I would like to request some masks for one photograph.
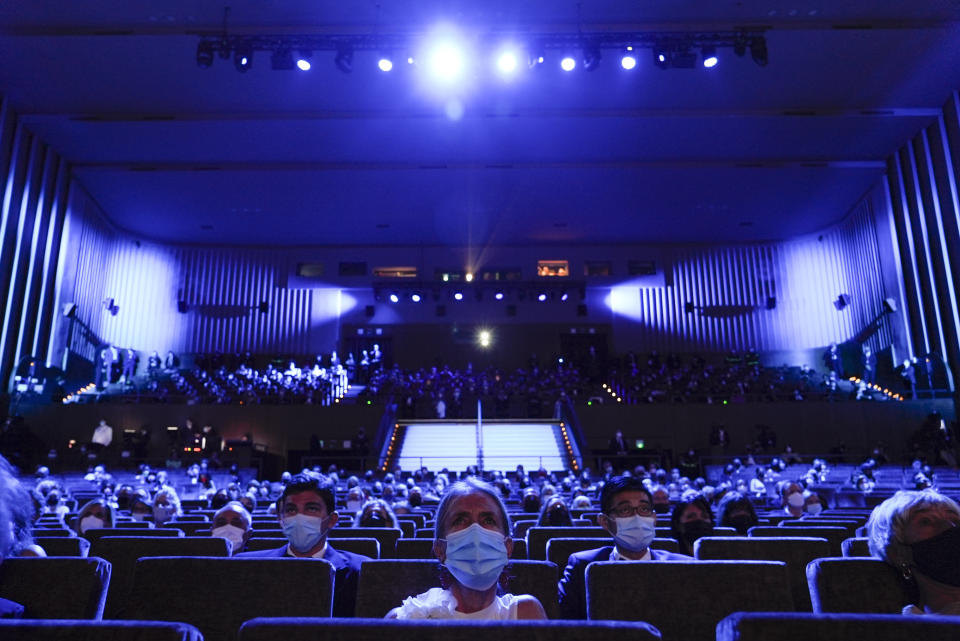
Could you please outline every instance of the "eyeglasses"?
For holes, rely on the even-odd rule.
[[[637,506],[625,505],[618,506],[612,509],[608,514],[624,518],[630,517],[634,515],[643,516],[651,516],[654,512],[652,505],[645,503]]]

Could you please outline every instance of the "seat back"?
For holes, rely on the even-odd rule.
[[[93,641],[203,641],[202,634],[194,627],[184,623],[168,622],[126,621],[53,620],[0,620],[0,637],[6,641],[70,641],[74,640]]]
[[[695,542],[695,558],[702,560],[756,560],[781,561],[787,564],[791,591],[796,611],[811,612],[811,604],[806,577],[806,566],[814,559],[830,555],[830,546],[825,538],[798,538],[728,537],[704,537]]]
[[[356,617],[382,618],[393,608],[399,606],[405,598],[425,592],[429,589],[441,585],[441,564],[435,560],[392,560],[367,561],[362,564],[358,585],[356,608]],[[543,561],[511,561],[505,569],[505,577],[501,579],[501,585],[506,591],[516,594],[531,594],[539,599],[549,616],[554,617],[558,614],[557,595],[557,571],[553,564]]]
[[[380,641],[386,639],[416,639],[420,641],[462,641],[486,639],[493,635],[500,641],[609,641],[615,638],[619,641],[655,641],[660,639],[659,632],[652,626],[642,622],[545,620],[539,621],[509,621],[408,620],[400,621],[386,621],[382,619],[254,619],[244,624],[240,631],[239,641]]]
[[[285,538],[264,538],[252,537],[248,541],[244,551],[248,552],[280,548],[288,544],[288,540]]]
[[[904,606],[909,604],[910,598],[896,570],[882,560],[873,558],[823,558],[812,561],[807,567],[807,578],[814,613],[832,612],[894,614],[901,613]]]
[[[842,552],[842,556],[847,557],[872,557],[868,543],[869,539],[864,537],[852,537],[844,540],[841,545]]]
[[[112,619],[123,618],[123,612],[126,607],[133,582],[134,569],[137,561],[140,557],[163,556],[193,556],[224,557],[229,556],[230,552],[227,541],[221,538],[207,537],[115,537],[111,536],[98,539],[91,544],[91,555],[103,558],[110,562],[113,569],[103,618]]]
[[[375,538],[337,538],[333,545],[336,549],[361,555],[366,556],[372,559],[377,559],[381,557],[380,542]]]
[[[20,557],[5,559],[0,566],[0,596],[25,606],[24,618],[37,619],[84,619],[99,620],[102,616],[111,574],[111,564],[102,558],[52,557]]]
[[[609,532],[603,528],[597,527],[559,527],[535,526],[529,528],[526,533],[527,549],[528,558],[532,560],[546,560],[547,541],[552,538],[571,538],[580,537],[595,538],[610,537]]]
[[[787,528],[780,526],[753,526],[748,531],[748,537],[790,537],[823,538],[829,542],[832,556],[840,556],[842,541],[850,536],[851,532],[847,528],[834,526],[808,526]]]
[[[902,641],[906,639],[922,639],[926,641],[954,641],[960,637],[960,617],[846,614],[817,615],[808,613],[758,613],[738,612],[727,617],[717,625],[716,641],[808,641],[813,638],[819,641],[848,641],[852,639],[868,639],[872,641]]]
[[[397,540],[396,558],[401,559],[433,559],[433,539],[421,538],[416,538],[408,539],[402,538]],[[522,539],[513,541],[514,548],[511,557],[514,560],[527,560],[526,547],[526,542]]]
[[[87,539],[80,537],[51,537],[36,542],[45,551],[48,556],[65,556],[84,557],[88,556],[91,543]]]
[[[358,528],[334,528],[328,531],[328,537],[333,540],[334,547],[337,547],[336,540],[340,538],[376,538],[379,542],[380,554],[382,558],[394,558],[396,547],[396,541],[401,537],[402,531],[397,528],[383,528],[362,527]]]
[[[184,537],[184,531],[174,528],[160,528],[136,530],[129,528],[95,528],[84,531],[84,537],[91,541],[91,543],[97,539],[107,536],[115,536],[128,537],[132,536],[143,537]]]
[[[199,628],[206,641],[234,641],[242,622],[258,616],[306,616],[329,615],[331,611],[334,573],[333,565],[320,559],[266,558],[151,557],[139,559],[135,567],[133,588],[124,615],[126,619],[183,621]]]
[[[636,620],[651,623],[661,631],[664,641],[713,641],[717,623],[728,614],[747,609],[753,611],[791,611],[793,607],[785,563],[768,561],[661,561],[657,562],[595,562],[586,567],[587,614],[589,619]],[[691,595],[710,595],[706,598],[691,599]],[[679,607],[687,603],[692,607]]]

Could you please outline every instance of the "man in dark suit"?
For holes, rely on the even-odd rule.
[[[595,561],[637,561],[692,560],[690,556],[653,549],[648,547],[655,534],[656,515],[651,494],[639,479],[634,477],[614,477],[603,486],[600,498],[601,514],[598,518],[598,523],[612,534],[615,544],[572,554],[558,586],[561,617],[568,619],[586,619],[585,571],[588,565]]]
[[[300,474],[291,478],[278,501],[278,516],[280,524],[289,543],[279,548],[237,554],[236,557],[290,557],[322,559],[332,564],[335,570],[335,586],[333,604],[333,617],[350,617],[354,615],[358,577],[362,562],[370,559],[364,556],[334,549],[327,541],[327,534],[337,523],[338,515],[335,509],[335,485],[328,480]]]

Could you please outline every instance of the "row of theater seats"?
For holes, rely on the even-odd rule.
[[[287,558],[250,558],[153,556],[136,559],[132,574],[124,585],[118,562],[116,584],[111,576],[115,567],[103,558],[14,558],[0,564],[0,596],[25,604],[27,618],[101,620],[111,599],[119,595],[111,615],[123,620],[176,621],[195,625],[208,641],[233,641],[243,622],[256,617],[329,617],[335,585],[333,567],[322,561]],[[666,640],[712,641],[719,621],[734,612],[792,612],[803,609],[795,582],[796,562],[758,560],[705,560],[644,563],[593,563],[586,569],[588,619],[642,621],[654,625]],[[910,601],[893,569],[877,558],[816,558],[803,568],[807,585],[806,595],[814,613],[897,613]],[[406,597],[438,585],[441,566],[434,560],[374,560],[363,563],[358,582],[356,617],[379,619]],[[557,584],[560,568],[550,561],[513,561],[508,568],[508,591],[536,595],[552,618],[557,616]],[[769,548],[793,552],[812,541],[771,539]],[[712,542],[758,542],[746,539],[701,539],[697,553],[706,559]],[[954,628],[955,638],[960,638],[960,628]]]
[[[484,641],[494,633],[500,641],[608,641],[654,641],[665,639],[655,627],[644,623],[609,621],[570,622],[566,621],[483,622],[461,621],[384,621],[380,619],[328,619],[301,617],[291,618],[253,618],[242,625],[236,637],[238,641],[379,641],[392,638],[415,638],[421,641]],[[716,626],[716,641],[848,641],[852,639],[868,639],[872,641],[900,641],[913,638],[928,641],[956,641],[958,621],[956,617],[840,614],[830,615],[737,612],[725,617]],[[203,637],[196,627],[184,623],[109,621],[30,621],[0,622],[0,637],[8,641],[62,641],[69,639],[88,641],[202,641]]]

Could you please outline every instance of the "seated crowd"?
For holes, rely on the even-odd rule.
[[[700,542],[719,536],[766,536],[757,532],[779,524],[780,537],[811,528],[843,530],[838,523],[862,529],[872,554],[894,568],[911,600],[905,613],[960,613],[960,508],[954,500],[933,489],[898,491],[872,511],[831,509],[817,492],[821,469],[797,478],[777,478],[774,499],[759,495],[728,477],[690,479],[654,465],[619,471],[608,464],[601,475],[518,471],[479,473],[474,467],[461,474],[426,470],[349,476],[337,468],[286,473],[279,482],[229,477],[224,488],[193,475],[181,479],[202,498],[181,501],[170,473],[146,468],[128,482],[117,482],[99,465],[72,491],[42,470],[33,481],[17,481],[13,468],[0,458],[0,557],[43,556],[55,533],[94,540],[116,533],[148,537],[165,529],[223,539],[231,556],[243,559],[313,558],[328,561],[334,573],[332,615],[351,618],[357,610],[358,583],[371,557],[352,551],[353,542],[380,532],[404,531],[413,535],[379,539],[379,559],[400,556],[399,540],[433,539],[428,552],[440,565],[434,588],[426,586],[396,602],[386,617],[402,619],[545,619],[552,613],[566,619],[590,618],[589,567],[599,562],[700,562]],[[582,544],[558,560],[562,567],[555,589],[556,598],[510,592],[512,560],[523,542],[521,558],[547,559],[553,546],[577,537],[579,527],[590,533]],[[16,616],[31,605],[0,599],[0,615]],[[535,551],[534,532],[561,530]],[[385,540],[394,543],[396,551],[383,548]],[[272,539],[259,539],[268,530]],[[356,532],[360,538],[341,537]]]

